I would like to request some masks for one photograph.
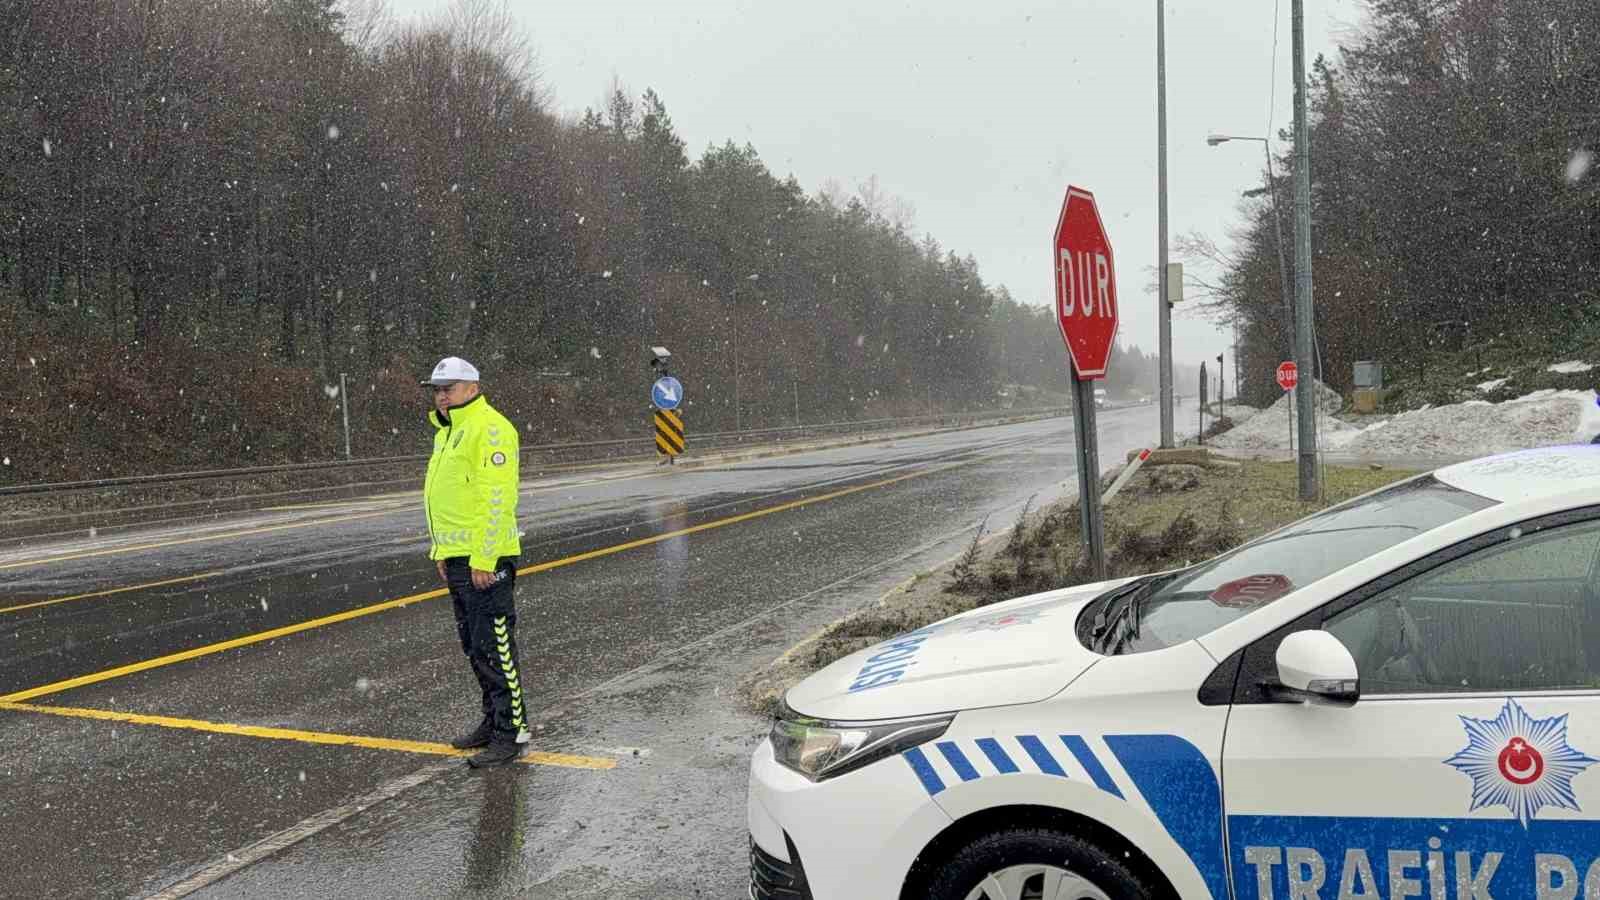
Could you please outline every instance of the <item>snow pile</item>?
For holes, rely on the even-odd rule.
[[[1364,430],[1336,449],[1354,454],[1474,457],[1537,447],[1589,441],[1600,429],[1600,411],[1593,391],[1556,391],[1545,390],[1502,404],[1474,401],[1405,413],[1381,425]]]
[[[1560,374],[1574,374],[1587,372],[1596,368],[1591,364],[1580,361],[1568,361],[1549,366],[1547,371]]]
[[[1229,401],[1221,412],[1234,423],[1235,427],[1243,424],[1253,418],[1261,412],[1259,409],[1245,405]]]
[[[1253,450],[1288,449],[1292,422],[1291,407],[1292,393],[1286,391],[1282,398],[1267,409],[1250,416],[1247,421],[1211,440],[1212,445],[1224,449]],[[1360,429],[1334,418],[1333,414],[1343,406],[1343,400],[1339,394],[1324,385],[1319,385],[1318,400],[1319,445],[1325,448],[1338,448],[1362,433]]]
[[[1494,391],[1508,382],[1510,378],[1500,378],[1481,383],[1476,386],[1477,391],[1483,393]]]

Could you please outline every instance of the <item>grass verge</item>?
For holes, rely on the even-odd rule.
[[[1010,528],[992,533],[980,525],[964,553],[935,569],[902,583],[870,605],[831,624],[741,680],[735,692],[741,707],[770,716],[789,687],[831,662],[900,634],[966,611],[1016,597],[1086,583],[1093,579],[1082,555],[1078,507],[1074,501],[1031,513],[1027,506]],[[1221,463],[1209,466],[1146,466],[1105,510],[1108,567],[1113,579],[1193,565],[1319,510],[1410,476],[1412,472],[1376,467],[1327,467],[1324,503],[1298,500],[1296,464],[1265,462]]]

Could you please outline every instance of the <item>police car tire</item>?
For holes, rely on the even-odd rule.
[[[1021,827],[989,833],[965,846],[930,877],[926,894],[927,900],[963,900],[988,875],[1012,866],[1034,864],[1060,866],[1089,881],[1116,900],[1152,900],[1158,895],[1120,860],[1090,841],[1054,829]]]

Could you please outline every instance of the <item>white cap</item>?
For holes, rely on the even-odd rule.
[[[420,382],[424,385],[444,385],[457,382],[476,382],[480,380],[479,372],[473,365],[458,357],[446,357],[438,362],[434,368],[431,377]]]

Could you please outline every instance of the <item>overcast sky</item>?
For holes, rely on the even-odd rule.
[[[1052,303],[1050,240],[1068,183],[1094,191],[1113,244],[1121,303],[1120,340],[1155,351],[1158,327],[1154,297],[1144,292],[1157,257],[1155,3],[1150,0],[817,0],[793,5],[745,0],[542,2],[515,0],[509,5],[535,49],[544,86],[559,113],[600,105],[614,77],[636,96],[651,87],[661,95],[692,158],[727,139],[751,143],[778,177],[793,173],[812,194],[832,178],[849,190],[875,174],[883,190],[912,204],[916,234],[932,233],[946,249],[974,256],[987,283],[1005,285],[1022,302]],[[1267,132],[1270,106],[1278,129],[1293,121],[1289,0],[1167,0],[1170,234],[1199,231],[1223,242],[1239,220],[1240,194],[1261,182],[1261,144],[1205,145],[1211,130],[1259,137]],[[1308,59],[1335,48],[1363,18],[1362,0],[1307,0]],[[1181,307],[1174,317],[1175,358],[1193,363],[1228,350],[1232,337]],[[390,9],[401,19],[440,14],[448,0],[391,0]],[[1275,7],[1280,5],[1277,102],[1270,102]]]

